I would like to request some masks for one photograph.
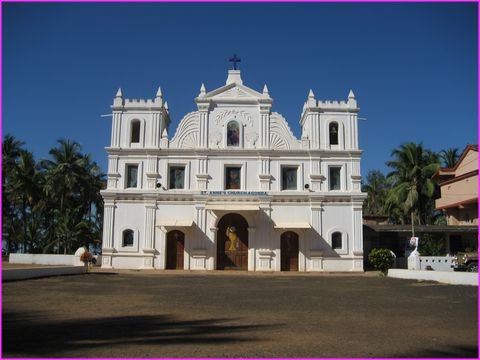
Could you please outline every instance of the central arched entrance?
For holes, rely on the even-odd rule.
[[[225,269],[234,270],[248,270],[248,223],[244,217],[238,214],[231,213],[223,216],[218,223],[217,242],[217,269],[221,270]]]
[[[287,231],[282,234],[280,238],[281,242],[281,271],[298,271],[298,265],[299,243],[299,238],[296,233],[291,231]]]

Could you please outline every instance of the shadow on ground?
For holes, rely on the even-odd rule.
[[[60,355],[66,351],[84,350],[89,352],[96,348],[108,348],[120,345],[147,345],[152,346],[192,344],[223,344],[243,342],[257,342],[262,340],[257,332],[264,331],[279,325],[232,325],[239,319],[208,319],[187,321],[164,315],[134,316],[124,316],[60,321],[56,320],[49,320],[44,314],[4,312],[3,317],[3,357],[31,356],[36,357],[51,357]]]
[[[443,350],[433,349],[428,349],[417,351],[414,353],[406,353],[398,355],[392,357],[399,358],[479,358],[478,347],[470,346],[452,346],[447,349]]]

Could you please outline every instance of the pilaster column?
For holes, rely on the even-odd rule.
[[[147,188],[150,189],[155,189],[158,176],[158,169],[157,171],[158,163],[158,158],[155,156],[149,156],[151,155],[147,156],[146,169]]]
[[[206,236],[207,230],[207,212],[204,204],[197,204],[196,206],[195,204],[196,216],[196,221],[197,226],[201,233],[196,236],[192,237],[192,240],[191,249],[194,249],[199,247],[199,243],[198,242],[202,240]]]
[[[168,231],[166,227],[162,226],[160,228],[159,236],[159,240],[158,244],[159,248],[158,249],[159,253],[160,253],[158,257],[157,256],[158,261],[155,265],[156,268],[164,270],[166,267],[166,239],[167,233]]]
[[[271,105],[269,104],[267,105],[260,105],[260,148],[269,148],[270,146],[270,113]]]
[[[160,144],[161,132],[161,115],[160,111],[156,112],[152,112],[152,118],[150,135],[148,140],[148,144],[146,144],[146,147],[159,148]]]
[[[353,256],[363,256],[363,233],[362,210],[362,202],[358,201],[355,201],[352,206],[353,214],[352,225],[353,223]]]
[[[198,144],[200,148],[207,148],[208,146],[208,127],[209,115],[208,117],[209,102],[207,101],[204,102],[202,101],[197,103],[200,117],[199,128],[200,133],[199,134],[199,144]]]
[[[270,190],[271,179],[270,168],[270,158],[268,157],[260,157],[259,162],[260,160],[260,165],[259,182],[260,190],[266,191]]]
[[[118,172],[118,166],[119,156],[115,155],[109,155],[108,159],[108,163],[107,184],[107,189],[116,189],[117,187],[118,179],[120,178],[120,174]]]
[[[157,207],[156,203],[145,204],[145,231],[143,251],[150,253],[154,251],[155,229],[155,218]]]
[[[120,148],[121,130],[121,122],[122,112],[120,111],[113,111],[112,115],[112,124],[111,143],[111,147],[116,148]]]
[[[322,185],[326,178],[321,173],[321,160],[317,158],[310,158],[310,176],[311,190],[314,191],[322,191]]]
[[[264,203],[259,206],[261,212],[262,210],[265,215],[266,215],[266,219],[264,221],[268,222],[268,226],[264,226],[264,239],[268,239],[266,243],[266,250],[269,249],[273,249],[272,231],[273,229],[273,221],[271,218],[271,213],[272,209],[271,208],[270,203]]]
[[[216,268],[217,247],[218,246],[217,242],[217,238],[218,228],[213,226],[211,228],[210,226],[211,239],[213,243],[212,250],[212,251],[209,258],[210,258],[210,262],[208,266],[207,270],[215,270]]]
[[[206,156],[198,156],[197,159],[197,171],[196,175],[197,183],[197,189],[201,190],[205,190],[207,189],[208,179],[208,157]]]
[[[323,208],[323,204],[321,203],[312,203],[311,208],[311,224],[313,229],[321,236],[323,236],[322,215]]]
[[[104,221],[103,232],[103,249],[108,250],[113,250],[114,246],[114,235],[113,231],[114,229],[114,220],[115,210],[116,206],[114,201],[110,202],[105,201],[104,208],[104,216],[103,223]]]
[[[154,265],[153,260],[154,262],[155,251],[154,247],[155,239],[155,215],[157,207],[155,203],[147,203],[145,206],[145,212],[144,233],[143,252],[144,256],[143,261],[143,269],[153,269]]]
[[[249,245],[248,252],[248,271],[255,271],[256,267],[256,260],[255,253],[256,249],[255,238],[255,234],[256,228],[254,227],[249,227],[248,229],[247,227],[248,235],[248,241]]]
[[[114,250],[114,227],[115,203],[114,201],[105,200],[104,209],[104,214],[103,223],[104,221],[103,230],[102,263],[103,268],[112,268],[112,254]]]

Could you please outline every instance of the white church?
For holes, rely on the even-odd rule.
[[[328,271],[363,272],[362,203],[365,196],[361,191],[360,159],[362,153],[358,146],[357,102],[351,90],[346,101],[317,101],[311,89],[300,116],[301,140],[294,136],[285,118],[272,110],[273,102],[266,85],[261,93],[244,85],[240,71],[235,68],[228,73],[225,85],[208,92],[202,83],[198,97],[194,99],[198,109],[184,116],[172,137],[169,129],[170,120],[168,106],[159,89],[154,100],[124,99],[120,88],[113,101],[111,143],[106,149],[108,156],[108,186],[102,193],[104,200],[104,218],[102,267],[120,269],[248,270],[265,272],[284,271],[315,272]]]

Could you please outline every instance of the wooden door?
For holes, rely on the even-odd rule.
[[[299,242],[298,235],[291,231],[287,231],[281,235],[281,271],[298,271],[298,264]]]
[[[180,231],[174,230],[167,233],[167,242],[166,265],[166,269],[184,269],[184,234]]]
[[[242,270],[248,270],[248,223],[241,215],[232,213],[224,216],[218,223],[217,242],[217,269]]]

